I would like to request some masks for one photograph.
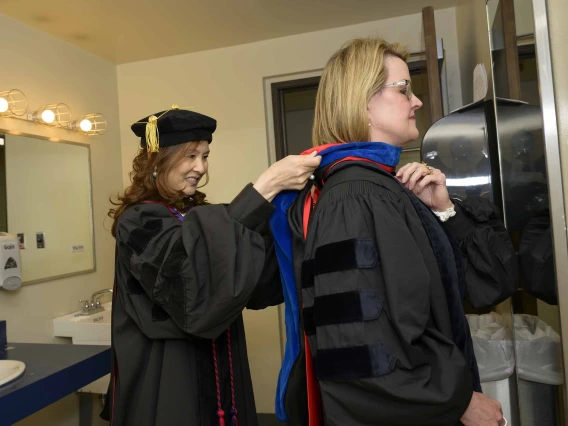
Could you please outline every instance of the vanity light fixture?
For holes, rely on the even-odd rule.
[[[0,117],[6,117],[21,116],[25,114],[27,110],[27,99],[25,95],[20,90],[16,89],[5,91],[0,91]]]
[[[68,125],[69,129],[81,132],[89,136],[98,135],[104,134],[107,128],[107,122],[104,116],[99,113],[94,114],[88,114],[83,116],[77,120],[73,122]]]
[[[32,115],[32,120],[39,123],[48,125],[52,126],[63,127],[68,127],[68,125],[71,121],[71,112],[69,108],[66,104],[61,103],[57,104],[50,104],[45,106],[41,108]]]
[[[57,103],[45,105],[33,113],[27,113],[28,107],[28,102],[26,97],[23,92],[17,89],[0,91],[0,118],[12,118],[24,120],[53,127],[57,127],[79,132],[88,136],[101,135],[105,133],[107,129],[107,122],[104,116],[99,113],[82,115],[78,120],[73,120],[70,109],[65,103]]]

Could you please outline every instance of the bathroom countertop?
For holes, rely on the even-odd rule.
[[[22,376],[9,384],[0,387],[0,426],[10,425],[34,413],[96,380],[110,373],[111,359],[110,346],[51,344],[9,343],[6,350],[0,350],[0,360],[17,360],[25,363],[26,369]]]

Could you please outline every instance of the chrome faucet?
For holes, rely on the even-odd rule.
[[[84,316],[92,315],[93,314],[104,311],[104,309],[101,305],[99,300],[104,294],[109,293],[113,293],[113,289],[104,289],[95,292],[91,295],[90,300],[79,300],[79,302],[84,303],[83,308],[79,315]]]

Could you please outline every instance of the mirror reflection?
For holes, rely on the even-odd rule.
[[[504,219],[519,257],[519,287],[512,301],[518,394],[518,402],[521,425],[562,425],[565,421],[561,403],[564,387],[558,305],[557,286],[554,267],[554,254],[551,230],[548,183],[541,107],[538,82],[538,63],[535,50],[532,2],[516,2],[515,23],[519,24],[515,32],[517,43],[515,57],[509,54],[505,40],[512,24],[505,25],[503,1],[493,1],[497,6],[497,12],[490,28],[492,47],[493,72],[495,76],[496,112],[496,126],[499,143],[504,200]]]
[[[518,257],[519,265],[517,289],[511,298],[492,306],[466,306],[484,393],[502,403],[505,416],[513,425],[562,425],[566,419],[561,405],[564,386],[556,277],[555,272],[544,139],[532,10],[532,2],[489,0],[483,16],[480,3],[461,1],[461,14],[473,19],[457,37],[476,41],[459,52],[467,59],[460,62],[470,65],[481,63],[486,67],[488,91],[485,97],[476,101],[464,98],[464,106],[435,123],[426,133],[422,146],[422,160],[446,173],[448,188],[452,196],[460,199],[479,196],[488,198],[498,206]],[[472,81],[473,69],[461,68],[462,81]],[[488,22],[489,40],[479,38]]]
[[[55,142],[23,135],[2,134],[4,144],[0,149],[6,166],[2,168],[0,183],[5,194],[0,200],[0,230],[19,238],[22,279],[24,285],[82,273],[92,272],[95,268],[92,217],[90,164],[89,146],[62,142]]]

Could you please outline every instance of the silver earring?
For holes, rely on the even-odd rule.
[[[369,128],[371,125],[370,121],[368,124]]]
[[[152,175],[155,179],[157,176],[157,166],[155,166],[153,173],[152,171]]]

